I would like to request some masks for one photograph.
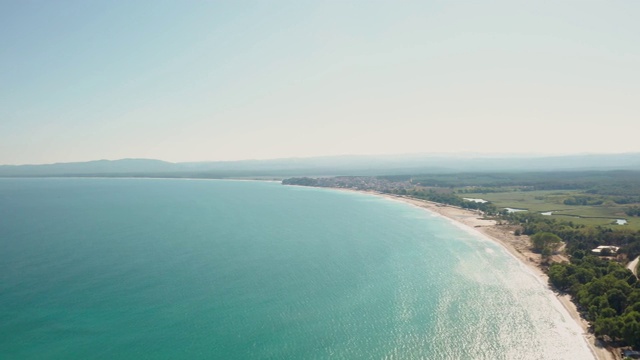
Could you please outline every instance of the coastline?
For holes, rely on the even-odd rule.
[[[445,218],[466,229],[492,240],[501,246],[528,268],[540,281],[545,287],[549,288],[547,276],[540,267],[540,255],[533,253],[530,249],[528,235],[515,236],[513,232],[515,226],[500,224],[495,220],[482,219],[480,212],[414,198],[370,191],[347,189],[335,189],[357,192],[376,196],[395,201],[400,201],[418,207]],[[569,295],[552,293],[566,311],[569,316],[582,328],[582,336],[596,360],[617,360],[622,358],[601,346],[595,336],[588,331],[589,324],[580,315]],[[568,260],[565,256],[556,256],[552,259],[558,261]]]

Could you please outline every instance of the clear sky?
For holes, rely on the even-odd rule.
[[[0,164],[46,163],[134,157],[182,161],[256,159],[346,154],[376,154],[441,152],[512,152],[535,153],[640,152],[640,1],[577,0],[427,1],[56,1],[0,0]]]

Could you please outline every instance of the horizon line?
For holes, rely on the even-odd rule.
[[[475,157],[501,159],[502,158],[543,158],[547,157],[551,158],[577,156],[620,155],[631,155],[636,154],[640,155],[640,151],[618,152],[607,153],[603,152],[556,153],[507,153],[485,152],[470,152],[437,152],[403,153],[365,154],[351,154],[329,155],[305,156],[278,157],[261,159],[257,158],[253,158],[230,160],[210,160],[188,161],[171,161],[155,158],[131,157],[108,159],[104,158],[100,159],[71,161],[63,161],[48,163],[0,164],[0,166],[38,166],[89,163],[94,162],[113,162],[130,160],[157,161],[170,164],[187,164],[210,163],[257,162],[261,162],[289,160],[306,160],[332,158],[346,158],[351,157],[364,158],[368,157],[372,158],[379,157],[415,157],[419,156],[432,157],[464,157],[471,158]]]

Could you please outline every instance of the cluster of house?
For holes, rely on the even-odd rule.
[[[316,178],[316,186],[327,187],[348,188],[362,190],[372,190],[384,192],[388,191],[407,189],[413,188],[414,186],[409,180],[403,181],[392,181],[382,178],[363,176],[341,176],[337,177]]]

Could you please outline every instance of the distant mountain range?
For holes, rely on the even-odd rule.
[[[471,172],[572,171],[599,170],[640,170],[640,153],[626,153],[624,154],[597,154],[552,156],[478,155],[382,155],[340,156],[259,160],[172,163],[159,160],[147,159],[100,160],[85,162],[62,163],[39,165],[0,165],[0,177],[169,177],[224,178],[311,176],[363,175],[388,175]]]

